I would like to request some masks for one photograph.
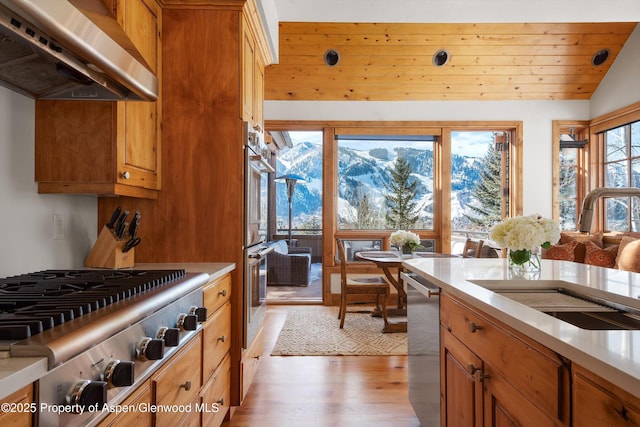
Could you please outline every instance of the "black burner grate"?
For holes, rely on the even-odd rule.
[[[185,270],[45,270],[32,273],[0,279],[0,340],[15,340],[24,339],[48,329],[114,303],[171,283],[186,276]]]

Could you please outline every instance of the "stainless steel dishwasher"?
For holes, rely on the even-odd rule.
[[[413,273],[403,273],[400,278],[407,284],[408,356],[408,369],[409,399],[422,427],[440,426],[440,344],[439,321],[439,288]]]

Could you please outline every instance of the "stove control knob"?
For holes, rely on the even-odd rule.
[[[164,345],[167,347],[175,347],[179,345],[179,337],[180,329],[174,328],[161,327],[158,331],[156,338],[159,339],[164,340]]]
[[[92,406],[96,406],[101,409],[107,401],[107,383],[102,381],[96,381],[86,380],[84,381],[76,382],[72,387],[69,393],[66,397],[66,403],[70,405],[77,405],[82,408],[86,408]]]
[[[139,360],[143,361],[152,360],[158,360],[163,358],[164,354],[164,340],[160,339],[154,339],[146,337],[141,340],[136,349],[136,356]]]
[[[177,327],[182,330],[189,331],[193,331],[197,329],[197,324],[198,322],[196,314],[187,314],[183,313],[179,315],[177,322]]]
[[[189,314],[194,315],[196,315],[197,319],[198,322],[201,323],[205,322],[207,318],[207,308],[205,307],[200,307],[192,306],[190,309]]]
[[[133,385],[134,381],[134,362],[122,362],[119,360],[112,360],[107,365],[103,374],[103,380],[106,381],[109,387],[124,387]]]

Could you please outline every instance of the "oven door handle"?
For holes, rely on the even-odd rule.
[[[250,254],[249,253],[248,258],[258,259],[258,260],[263,258],[273,251],[275,249],[272,247],[268,247],[263,250],[257,253]]]
[[[426,281],[422,282],[417,280],[409,274],[405,272],[401,272],[400,277],[405,283],[410,284],[417,290],[421,293],[429,298],[433,296],[439,296],[441,290],[435,284]]]

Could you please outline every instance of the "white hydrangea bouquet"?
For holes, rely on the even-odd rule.
[[[490,230],[489,238],[496,242],[500,247],[508,249],[508,257],[511,268],[526,270],[540,270],[540,248],[548,248],[559,240],[560,236],[560,229],[557,223],[550,219],[541,217],[540,215],[534,214],[535,215],[513,217],[505,220],[497,224]]]
[[[394,232],[390,236],[390,243],[400,248],[403,254],[408,254],[412,253],[415,249],[424,247],[420,245],[420,237],[415,233],[408,231],[403,230],[399,230]]]

